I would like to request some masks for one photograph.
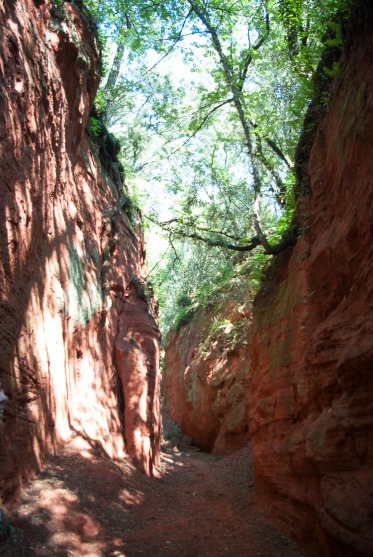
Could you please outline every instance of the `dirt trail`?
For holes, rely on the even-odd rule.
[[[301,553],[293,544],[282,537],[255,508],[253,501],[254,484],[249,449],[245,449],[229,457],[218,459],[191,449],[183,451],[169,446],[163,454],[161,478],[147,479],[127,462],[115,463],[98,454],[87,442],[77,438],[30,483],[17,507],[12,512],[11,520],[15,530],[5,542],[0,542],[0,555],[4,557],[139,557],[300,557]]]

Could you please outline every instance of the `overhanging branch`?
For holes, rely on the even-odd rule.
[[[274,255],[278,254],[293,243],[292,236],[289,232],[279,243],[271,246],[266,238],[261,238],[257,235],[253,237],[245,244],[233,243],[228,242],[223,236],[239,241],[239,239],[228,235],[222,232],[219,232],[208,229],[199,228],[200,231],[206,230],[207,231],[221,237],[222,238],[210,238],[202,235],[194,231],[188,231],[173,227],[172,224],[182,224],[176,219],[171,219],[162,223],[147,215],[143,215],[146,219],[160,227],[164,231],[177,237],[189,239],[202,242],[212,247],[218,247],[232,251],[241,252],[250,252],[260,245],[264,247],[264,252],[268,255]],[[261,235],[261,229],[259,227]]]
[[[223,106],[229,103],[233,102],[234,98],[229,98],[212,108],[204,117],[194,132],[184,141],[182,145],[173,151],[172,152],[170,156],[175,154],[187,144],[192,138],[196,136],[196,135],[202,128],[207,121],[213,113]]]

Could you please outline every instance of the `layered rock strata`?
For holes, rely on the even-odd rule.
[[[331,91],[326,114],[318,129],[303,177],[310,187],[310,193],[299,199],[297,213],[302,226],[302,235],[292,252],[281,256],[273,277],[256,299],[251,344],[251,377],[249,393],[249,415],[258,500],[270,516],[287,532],[296,537],[309,556],[367,557],[373,555],[373,314],[373,73],[372,62],[373,40],[373,11],[371,7],[359,10],[340,63],[341,69]]]
[[[194,314],[189,322],[170,331],[166,340],[162,389],[165,408],[169,416],[196,445],[206,451],[216,454],[229,454],[243,447],[248,441],[248,427],[245,397],[246,384],[249,372],[249,364],[246,337],[251,315],[249,302],[242,303],[243,292],[231,288],[224,301],[211,303],[209,309],[200,309]]]
[[[0,278],[0,377],[7,400],[1,428],[0,461],[0,495],[8,500],[41,464],[45,456],[52,453],[73,434],[83,436],[110,458],[121,458],[126,450],[148,474],[152,474],[159,457],[158,359],[159,336],[155,312],[143,286],[144,247],[139,225],[139,213],[130,210],[121,180],[108,178],[102,170],[97,149],[84,132],[98,84],[97,51],[94,36],[75,4],[64,2],[64,16],[60,18],[48,0],[5,1],[0,3],[0,174],[0,249],[1,255]]]

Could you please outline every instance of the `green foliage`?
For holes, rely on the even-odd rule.
[[[163,431],[163,436],[165,440],[170,442],[173,443],[179,438],[181,434],[181,430],[179,426],[175,423],[170,420],[167,420],[166,424],[164,424]]]
[[[213,320],[211,326],[210,324],[209,333],[211,335],[213,335],[217,330],[225,327],[231,323],[228,319],[220,319],[217,317],[216,316]]]
[[[324,73],[328,76],[326,77],[332,78],[336,77],[338,75],[340,68],[339,62],[333,61],[331,68],[329,68],[325,66],[323,68]]]
[[[100,115],[102,114],[106,107],[106,95],[104,90],[100,89],[99,89],[96,95],[94,103],[94,107],[97,114]]]
[[[123,212],[124,212],[132,224],[135,224],[137,219],[136,216],[137,211],[138,213],[138,209],[136,204],[130,195],[124,194],[123,194],[121,202],[121,208]]]
[[[102,124],[100,120],[93,116],[90,116],[88,122],[88,130],[92,137],[99,137],[100,134],[102,130]]]
[[[226,318],[215,317],[206,331],[203,331],[203,341],[200,343],[198,348],[202,355],[207,356],[217,342],[224,346],[224,349],[232,351],[243,339],[247,334],[250,321],[245,317],[238,320],[231,321]],[[224,313],[224,308],[221,309]]]
[[[247,265],[247,274],[254,296],[265,278],[265,268],[268,263],[268,257],[262,252],[256,252],[250,259]]]
[[[173,313],[174,313],[172,325],[177,329],[184,325],[188,324],[192,319],[195,314],[195,309],[186,307],[176,307],[177,308],[172,308]],[[163,329],[165,334],[169,327]]]
[[[256,247],[251,254],[239,252],[257,236],[259,219],[263,235],[270,246],[278,245],[294,225],[295,192],[298,188],[295,182],[294,159],[306,109],[315,94],[314,79],[325,82],[337,75],[339,66],[335,58],[328,60],[317,74],[317,66],[324,48],[340,49],[343,39],[343,26],[336,13],[345,21],[349,13],[349,4],[341,0],[273,0],[211,1],[193,0],[186,2],[169,0],[156,4],[149,0],[107,0],[103,2],[88,0],[87,4],[98,22],[108,45],[115,43],[117,47],[108,75],[96,101],[97,113],[105,115],[106,121],[120,135],[123,155],[121,160],[131,187],[139,189],[146,183],[147,214],[154,221],[161,220],[157,213],[166,212],[164,232],[169,244],[163,259],[157,251],[150,266],[157,265],[152,275],[162,310],[161,319],[163,331],[173,323],[180,324],[187,322],[198,307],[207,307],[217,301],[231,282],[248,281],[254,293],[265,276],[269,256],[265,254],[266,247]],[[324,91],[320,96],[320,114],[328,99]],[[179,65],[186,68],[182,76],[173,75]],[[228,246],[238,248],[238,256],[229,251]],[[173,207],[165,212],[165,203]]]
[[[167,413],[163,415],[162,424],[162,438],[162,447],[167,449],[168,448],[175,449],[175,447],[189,447],[191,444],[191,439],[181,432],[180,427],[168,417]]]
[[[52,0],[51,3],[51,11],[53,16],[58,18],[63,20],[66,16],[64,8],[64,0]]]

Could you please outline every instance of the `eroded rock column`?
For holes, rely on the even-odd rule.
[[[161,429],[159,390],[160,385],[159,366],[160,336],[158,328],[147,301],[141,298],[136,291],[136,286],[131,285],[132,292],[128,295],[119,320],[119,331],[115,347],[116,363],[123,391],[126,447],[133,461],[149,476],[153,476],[159,464],[159,448]]]

